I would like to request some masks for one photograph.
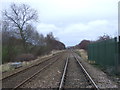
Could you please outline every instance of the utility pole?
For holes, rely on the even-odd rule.
[[[117,70],[120,74],[120,0],[118,3],[118,30],[117,43]]]

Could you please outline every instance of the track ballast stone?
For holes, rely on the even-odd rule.
[[[84,60],[79,56],[76,54],[74,54],[78,57],[76,58],[79,58],[79,60],[83,65],[86,69],[87,71],[96,83],[97,84],[99,88],[104,89],[111,88],[115,89],[113,88],[118,88],[118,86],[114,83],[116,82],[111,81],[104,72],[99,69],[94,67],[88,63],[88,62]]]
[[[63,66],[64,66],[66,57],[62,56],[61,59],[60,59],[53,64],[45,70],[40,73],[36,76],[35,75],[34,79],[31,79],[28,83],[24,84],[21,88],[58,88],[59,87],[60,79],[61,79]]]
[[[77,62],[72,54],[71,54],[69,58],[68,66],[66,76],[64,88],[90,88],[93,86],[89,85],[89,83],[86,78],[81,68]]]

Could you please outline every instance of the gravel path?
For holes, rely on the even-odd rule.
[[[66,54],[62,57],[60,58],[62,59],[60,59],[52,65],[47,69],[41,73],[34,77],[34,79],[31,79],[28,83],[24,84],[21,88],[58,88],[59,87],[60,79],[62,75],[62,70],[65,63],[66,55]]]
[[[100,69],[96,68],[91,65],[86,61],[81,58],[81,57],[76,54],[75,54],[79,59],[79,60],[83,65],[86,69],[87,71],[96,83],[97,84],[99,88],[103,89],[110,88],[117,88],[117,85],[109,79],[108,78],[106,74],[102,71]]]

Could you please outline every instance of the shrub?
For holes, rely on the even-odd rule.
[[[20,54],[22,55],[18,55],[15,59],[15,61],[28,61],[36,59],[37,57],[32,54]]]

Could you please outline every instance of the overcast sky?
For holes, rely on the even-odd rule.
[[[53,32],[54,36],[58,38],[61,41],[67,46],[70,46],[78,44],[81,40],[85,39],[90,40],[95,40],[99,38],[97,37],[106,34],[107,34],[113,37],[116,36],[117,36],[118,30],[118,1],[120,0],[3,0],[1,1],[0,2],[0,6],[2,6],[2,9],[7,8],[10,4],[11,2],[18,3],[24,3],[30,5],[30,6],[38,11],[39,17],[40,22],[36,25],[37,29],[39,33],[43,33],[45,35],[50,32]]]

